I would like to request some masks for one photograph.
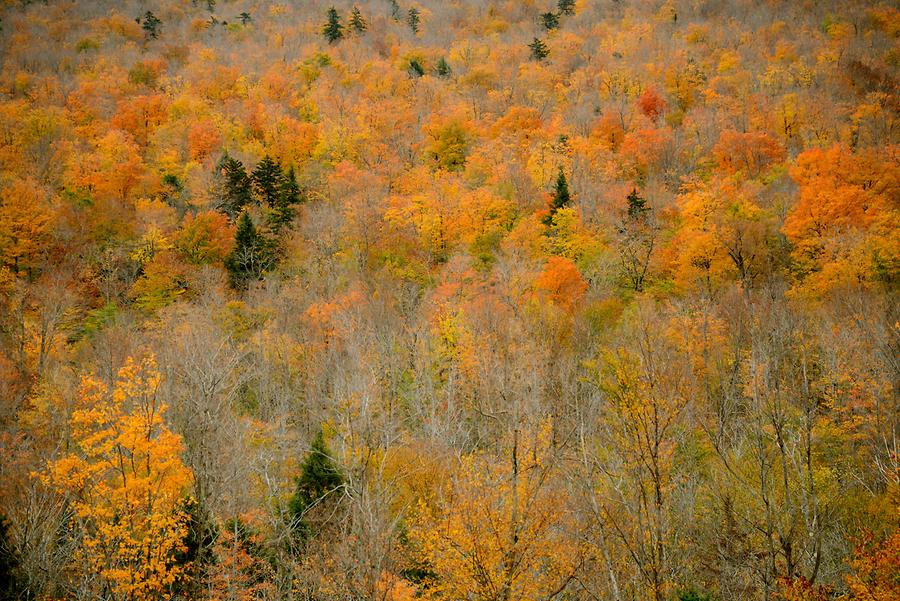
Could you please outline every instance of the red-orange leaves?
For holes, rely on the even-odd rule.
[[[583,297],[588,287],[576,265],[570,260],[562,257],[554,256],[549,258],[543,270],[535,282],[535,288],[547,294],[554,303],[567,310],[572,310]]]
[[[730,174],[742,171],[753,177],[758,175],[771,165],[783,161],[786,156],[786,150],[775,138],[764,132],[747,132],[743,133],[732,130],[726,130],[721,133],[719,140],[712,151],[720,169]]]

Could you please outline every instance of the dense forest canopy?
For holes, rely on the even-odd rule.
[[[0,585],[0,599],[430,600],[887,601],[900,598],[900,303],[900,13],[895,2],[847,0],[0,0]]]

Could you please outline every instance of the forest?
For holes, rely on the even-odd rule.
[[[743,601],[897,601],[900,592],[900,5],[889,0],[0,0],[0,601]]]

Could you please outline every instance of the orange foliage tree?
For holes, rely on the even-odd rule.
[[[84,377],[70,422],[72,444],[67,453],[51,460],[40,477],[48,485],[70,498],[74,512],[73,521],[81,537],[81,544],[73,562],[88,574],[97,574],[100,580],[93,584],[99,596],[108,590],[118,599],[165,599],[168,591],[184,568],[175,562],[175,554],[182,549],[186,532],[185,517],[179,508],[179,501],[191,478],[190,472],[181,461],[182,439],[170,431],[163,420],[167,407],[160,396],[161,377],[153,357],[138,362],[130,358],[122,368],[112,389],[95,377]]]

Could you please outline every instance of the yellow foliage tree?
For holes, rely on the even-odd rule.
[[[85,377],[70,422],[72,442],[68,453],[50,462],[41,477],[45,484],[71,497],[75,524],[81,536],[81,544],[73,560],[99,578],[95,585],[104,598],[135,600],[168,598],[168,591],[184,568],[175,562],[175,554],[181,550],[186,532],[185,517],[179,507],[179,500],[192,475],[180,458],[182,440],[166,427],[163,417],[167,407],[159,395],[161,376],[151,356],[139,362],[129,358],[122,368],[112,389],[94,377]]]
[[[584,560],[583,548],[572,538],[577,529],[573,514],[569,511],[567,490],[554,479],[558,458],[552,442],[551,425],[548,419],[528,438],[516,430],[507,441],[504,460],[500,461],[485,453],[474,453],[464,456],[453,480],[432,502],[423,500],[413,521],[410,536],[436,577],[435,584],[424,593],[434,599],[457,599],[468,598],[519,601],[551,598],[564,591],[574,579]]]

